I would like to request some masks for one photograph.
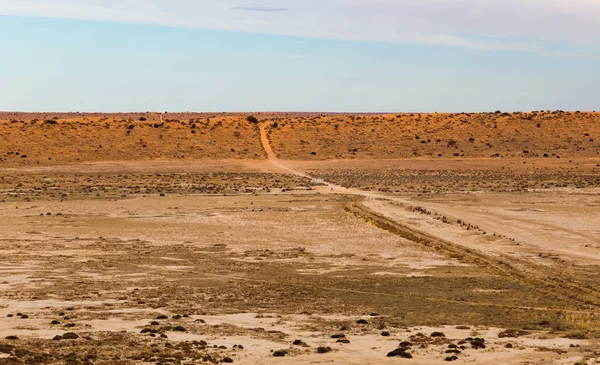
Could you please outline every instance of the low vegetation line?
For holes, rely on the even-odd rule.
[[[593,309],[597,310],[600,306],[600,294],[597,290],[577,281],[566,272],[558,274],[549,272],[551,269],[513,258],[495,259],[478,251],[461,246],[413,228],[401,224],[373,211],[362,204],[362,199],[354,198],[346,205],[345,210],[357,217],[373,225],[406,239],[445,254],[462,262],[472,264],[490,269],[497,273],[527,285],[536,290],[577,305],[581,309]],[[520,267],[510,264],[507,260],[517,263]]]

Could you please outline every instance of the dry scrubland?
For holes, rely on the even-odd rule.
[[[493,158],[524,157],[570,158],[575,157],[600,157],[600,113],[568,113],[558,112],[428,114],[407,114],[372,116],[332,116],[293,118],[277,118],[268,131],[279,158],[292,160],[361,159],[369,158],[380,159],[423,157],[441,158],[458,157],[489,157]]]
[[[422,157],[437,158],[568,158],[600,158],[600,113],[555,111],[555,112],[365,115],[293,113],[257,113],[258,119],[266,123],[270,140],[279,158],[293,160],[366,159],[389,159]],[[73,162],[167,159],[264,159],[265,155],[260,143],[258,126],[246,120],[246,115],[233,114],[185,113],[133,113],[111,114],[45,113],[0,113],[0,166],[60,165]]]
[[[600,200],[599,113],[518,113],[399,115],[293,114],[257,113],[260,123],[250,123],[243,114],[172,113],[90,114],[0,113],[0,365],[8,364],[252,364],[430,364],[451,362],[477,364],[600,364]],[[261,143],[262,128],[280,160],[266,159],[268,146]],[[310,176],[323,178],[330,184],[316,185]]]
[[[264,155],[260,141],[256,138],[257,126],[246,121],[244,117],[228,116],[186,115],[187,119],[177,119],[169,114],[161,118],[154,115],[109,115],[103,116],[89,115],[74,117],[70,115],[56,116],[27,114],[0,122],[0,166],[11,166],[57,165],[81,162],[130,160],[139,161],[157,159],[262,159]],[[9,115],[0,116],[0,120]]]

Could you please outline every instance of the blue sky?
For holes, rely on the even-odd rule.
[[[403,0],[169,0],[24,0],[0,2],[0,110],[35,111],[250,111],[472,111],[557,109],[572,110],[600,110],[600,2],[589,0],[422,0],[418,2]]]

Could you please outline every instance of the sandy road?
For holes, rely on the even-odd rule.
[[[546,223],[535,226],[535,222],[520,222],[514,217],[510,219],[498,215],[494,216],[480,212],[475,213],[438,204],[416,202],[396,197],[392,197],[356,189],[350,189],[330,183],[326,183],[325,192],[331,193],[363,196],[367,198],[366,211],[359,207],[355,214],[386,230],[412,240],[426,241],[425,245],[462,256],[501,275],[511,277],[517,281],[524,282],[542,292],[568,300],[572,300],[584,305],[592,305],[588,309],[595,311],[600,302],[600,294],[596,288],[581,282],[576,275],[548,269],[546,265],[530,254],[536,250],[542,250],[546,252],[550,249],[564,257],[568,257],[581,264],[600,264],[600,257],[596,248],[596,256],[590,256],[588,252],[574,249],[568,245],[561,245],[559,241],[549,245],[548,238],[552,238],[554,232],[561,231]],[[453,233],[445,232],[427,227],[434,219],[427,216],[419,217],[424,225],[417,228],[410,223],[416,218],[405,207],[418,205],[433,212],[469,221],[470,224],[494,230],[486,232],[506,237],[503,241],[516,237],[525,242],[519,246],[520,255],[511,257],[505,254],[506,246],[502,244],[493,245],[487,244],[481,247],[466,244],[455,232],[461,230],[456,226]],[[304,177],[311,177],[303,173],[295,170],[277,158],[270,145],[264,125],[260,125],[261,140],[268,157],[268,161],[282,171]],[[402,227],[399,232],[394,231],[398,225]],[[403,205],[385,204],[386,201]],[[367,212],[371,210],[375,216]],[[551,232],[545,235],[540,233]]]
[[[488,232],[514,240],[530,250],[540,250],[540,252],[550,252],[575,259],[586,264],[600,264],[600,239],[574,230],[560,224],[552,223],[540,220],[526,219],[500,213],[437,203],[419,202],[356,189],[347,188],[325,181],[326,192],[333,193],[363,196],[369,199],[377,199],[412,206],[417,205],[450,218],[459,219],[479,227]],[[262,143],[270,163],[282,172],[291,173],[299,176],[313,178],[303,172],[293,169],[283,160],[278,159],[272,148],[264,125],[260,125]],[[392,207],[376,204],[369,207],[388,218],[405,216],[403,209],[393,209]],[[574,245],[565,243],[565,237],[571,238],[570,242],[578,242]],[[581,250],[583,246],[593,248]],[[570,223],[566,219],[565,224]]]

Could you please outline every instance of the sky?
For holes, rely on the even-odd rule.
[[[600,110],[600,0],[181,0],[0,0],[0,111],[214,111],[459,112],[463,111]]]

